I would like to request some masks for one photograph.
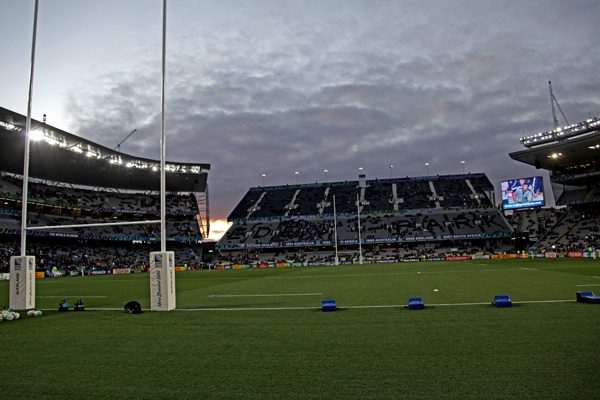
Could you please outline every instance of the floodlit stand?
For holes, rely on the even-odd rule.
[[[163,252],[150,252],[150,284],[151,306],[151,311],[169,311],[175,309],[176,305],[175,286],[175,264],[174,262],[175,256],[173,251],[167,251]]]
[[[10,260],[10,283],[9,308],[16,310],[27,310],[35,308],[35,256],[12,256]]]

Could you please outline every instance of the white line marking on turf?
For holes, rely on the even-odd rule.
[[[265,311],[288,310],[320,310],[322,307],[283,307],[279,308],[204,308],[182,309],[176,309],[173,311],[256,311]],[[378,308],[405,308],[408,306],[403,304],[401,305],[390,305],[368,306],[350,306],[338,307],[341,309]],[[459,303],[437,304],[427,304],[426,307],[447,306],[472,306],[491,305],[491,302],[486,302],[484,303]],[[512,302],[516,304],[555,303],[576,302],[576,300],[542,300],[540,301],[526,301]],[[86,308],[86,310],[95,311],[123,311],[123,308]],[[39,308],[40,310],[47,311],[56,310],[53,308]],[[145,309],[143,311],[149,311],[151,310]]]
[[[177,311],[248,311],[246,310],[253,311],[261,311],[284,310],[303,310],[316,309],[320,310],[322,307],[287,307],[283,308],[213,308],[191,309],[174,309]]]
[[[538,269],[531,268],[519,267],[519,269],[526,270],[536,270]]]
[[[206,297],[267,297],[288,296],[305,296],[324,295],[321,293],[309,293],[305,294],[270,294],[248,295],[209,295]]]
[[[522,301],[516,302],[516,304],[523,303],[550,303],[569,302],[576,302],[576,300],[544,300],[542,301]]]
[[[593,286],[600,286],[600,284],[588,284],[584,285],[575,285],[578,287]]]
[[[420,273],[418,272],[402,272],[398,273],[394,273],[372,274],[367,273],[361,274],[319,275],[309,276],[308,275],[302,276],[298,276],[298,278],[314,278],[337,277],[352,277],[375,276],[380,276],[403,275],[412,275]],[[493,269],[477,270],[479,269],[463,270],[439,271],[420,271],[421,274],[453,273],[474,272],[491,272],[514,271],[519,271],[519,268],[513,268],[509,269]],[[296,277],[286,276],[273,276],[269,277],[261,277],[264,279],[296,279]]]
[[[64,281],[60,280],[54,281],[38,278],[39,279],[35,282],[47,284],[52,283],[72,283],[76,284],[83,283],[101,283],[124,282],[131,282],[133,283],[138,282],[142,283],[147,284],[148,280],[147,279],[133,280],[120,280],[116,279],[112,280],[100,279],[97,277],[103,276],[102,275],[89,279],[81,280],[83,279],[77,279],[70,277],[68,281]],[[57,279],[55,278],[48,278],[51,279]]]
[[[313,309],[322,309],[319,307],[286,307],[284,308],[229,308],[225,309],[219,308],[184,309],[175,309],[178,311],[235,311],[258,310],[256,311],[265,310],[290,310]],[[343,306],[338,308],[344,309],[373,308],[403,308],[407,306],[403,304],[404,305],[390,305],[368,306]],[[466,306],[487,305],[491,305],[491,302],[486,302],[484,303],[461,303],[439,304],[428,304],[425,306]],[[545,300],[541,301],[527,301],[513,302],[514,304],[527,303],[551,303],[574,302],[577,300]]]
[[[107,296],[77,296],[69,294],[70,295],[62,296],[35,296],[36,299],[63,299],[71,297],[75,297],[83,299],[88,298],[98,299],[102,297],[109,297]]]

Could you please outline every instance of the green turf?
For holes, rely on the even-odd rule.
[[[37,308],[51,308],[41,318],[23,317],[18,321],[0,322],[0,342],[3,346],[0,376],[4,398],[206,399],[456,398],[539,399],[600,398],[600,374],[597,363],[600,355],[600,306],[574,302],[576,291],[593,290],[600,280],[600,260],[581,259],[495,260],[267,269],[178,272],[176,276],[177,306],[181,311],[129,315],[122,311],[126,301],[139,300],[144,308],[149,308],[149,274],[61,278],[36,280]],[[115,308],[120,311],[93,311],[60,313],[55,311],[62,296],[71,304],[81,296],[87,308]],[[496,308],[490,305],[494,294],[509,294],[515,305],[511,308]],[[411,311],[403,307],[410,296],[424,297],[425,310]],[[316,309],[324,299],[336,298],[340,311],[324,313]],[[8,303],[8,282],[0,282],[0,298]],[[530,303],[530,301],[570,300],[566,302]],[[444,305],[459,303],[484,303],[471,305]],[[270,311],[265,308],[293,308]],[[285,294],[296,296],[263,296]]]

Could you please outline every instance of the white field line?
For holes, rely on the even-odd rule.
[[[520,267],[518,268],[505,268],[483,269],[477,269],[438,271],[403,272],[374,274],[361,274],[327,275],[316,275],[292,277],[282,276],[263,277],[263,278],[274,279],[285,279],[308,278],[339,277],[351,277],[374,276],[406,275],[421,274],[431,274],[454,273],[477,272],[497,272],[527,270],[541,270],[545,272],[546,268],[537,269]],[[575,266],[553,267],[548,267],[548,270],[556,268],[596,268],[594,264],[589,266]]]
[[[482,270],[478,269],[474,270],[462,270],[440,271],[431,271],[409,272],[392,273],[372,274],[364,273],[366,274],[357,274],[323,275],[313,275],[307,276],[289,277],[283,276],[261,277],[264,279],[286,279],[309,278],[339,277],[352,277],[375,276],[407,275],[422,274],[454,273],[473,272],[490,272],[513,271],[518,271],[521,269],[516,268],[512,269],[490,269]]]
[[[283,307],[277,308],[274,307],[270,308],[205,308],[183,309],[176,309],[173,311],[183,311],[187,312],[192,311],[262,311],[285,310],[320,310],[322,307]],[[350,309],[373,308],[404,308],[408,306],[403,304],[401,305],[387,305],[365,306],[351,306],[337,307],[340,309]],[[426,304],[426,307],[451,306],[472,306],[491,305],[491,302],[486,302],[484,303],[459,303],[437,304]],[[525,301],[513,302],[513,304],[524,304],[547,303],[553,303],[576,302],[576,300],[541,300],[539,301]],[[90,308],[85,310],[98,311],[122,311],[125,309],[119,308]],[[40,309],[43,310],[54,310],[54,308],[50,309]],[[150,311],[146,309],[145,311]]]
[[[324,295],[321,293],[307,293],[303,294],[268,294],[246,295],[209,295],[206,297],[268,297],[289,296],[307,296]]]
[[[554,266],[546,268],[540,268],[543,270],[564,269],[565,268],[596,268],[599,266],[597,265],[590,265],[576,266],[570,265],[572,266]]]
[[[540,301],[522,301],[516,302],[517,304],[522,303],[551,303],[570,302],[576,302],[576,300],[542,300]]]
[[[105,297],[109,297],[107,296],[76,296],[69,294],[70,295],[60,296],[35,296],[36,299],[64,299],[73,297],[77,297],[79,299],[87,299],[85,298],[92,299],[97,299]]]
[[[593,286],[600,286],[600,284],[588,284],[584,285],[575,285],[578,287]]]
[[[213,308],[191,309],[174,309],[177,311],[244,311],[248,310],[253,311],[262,311],[285,310],[305,310],[316,309],[320,310],[322,307],[284,307],[280,308]]]
[[[257,311],[264,310],[266,311],[271,310],[288,310],[311,309],[321,309],[321,307],[283,307],[281,308],[229,308],[225,309],[217,308],[184,309],[175,309],[178,311],[238,311],[253,310]],[[350,309],[373,308],[403,308],[408,306],[403,304],[401,305],[387,305],[365,306],[343,306],[337,308],[339,309]],[[460,303],[438,304],[426,304],[426,307],[447,306],[468,306],[491,305],[491,302],[486,302],[484,303]],[[513,304],[528,303],[528,304],[539,303],[553,303],[572,302],[576,302],[576,300],[542,300],[540,301],[527,301],[513,302]]]
[[[97,278],[88,279],[82,280],[75,279],[75,277],[70,277],[69,281],[62,281],[58,282],[58,281],[45,280],[39,283],[47,284],[52,283],[52,284],[59,283],[101,283],[124,282],[137,282],[134,280],[97,280]],[[137,281],[146,284],[148,283],[149,279],[147,280],[141,280]],[[43,278],[37,278],[38,280]],[[56,279],[54,278],[48,278],[51,279]]]
[[[85,311],[120,311],[125,312],[124,306],[123,308],[87,308],[86,306]],[[36,310],[49,311],[56,311],[56,308],[35,308]],[[151,311],[149,310],[144,310],[147,311]]]
[[[475,272],[497,272],[508,271],[531,270],[548,270],[545,268],[537,269],[520,267],[518,268],[506,268],[484,269],[453,270],[447,271],[431,271],[409,272],[386,273],[376,274],[345,274],[327,275],[283,276],[266,276],[255,278],[247,277],[243,278],[233,277],[228,277],[192,278],[177,278],[177,280],[198,280],[213,279],[236,280],[265,279],[287,279],[310,278],[348,277],[377,276],[405,275],[422,274],[454,273]],[[81,280],[73,279],[68,281],[72,283],[80,283],[101,282],[105,283],[118,282],[132,282],[132,280],[97,280],[96,278],[89,280]],[[549,270],[560,268],[596,268],[594,264],[589,266],[558,266],[548,267]],[[47,280],[44,280],[43,284],[52,283],[65,283],[63,282],[55,282]],[[138,280],[142,283],[147,283],[147,280]],[[600,277],[594,276],[594,278],[600,278]]]

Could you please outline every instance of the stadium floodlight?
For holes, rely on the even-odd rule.
[[[37,131],[34,131],[30,132],[30,139],[33,141],[39,141],[43,139],[44,139],[44,135],[42,132],[35,130]]]
[[[296,182],[298,185],[298,178],[299,172],[297,171],[295,172],[296,178]]]
[[[392,175],[393,165],[391,165],[389,166],[390,170],[390,178],[394,177]]]
[[[0,126],[1,126],[10,131],[20,131],[23,129],[8,122],[4,121],[0,121]],[[31,136],[31,133],[30,134]]]
[[[462,166],[463,170],[463,175],[465,172],[465,161],[461,161]]]
[[[426,176],[430,175],[428,173],[428,171],[429,163],[425,163],[426,169]]]
[[[520,143],[529,148],[530,147],[552,142],[557,141],[561,141],[571,137],[586,134],[597,130],[600,126],[600,120],[597,118],[592,118],[578,123],[556,128],[556,129],[526,137],[520,139]]]
[[[328,171],[326,168],[324,171],[326,180],[326,184],[328,180],[327,179],[327,175]]]

